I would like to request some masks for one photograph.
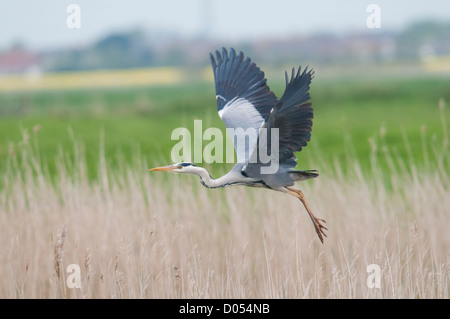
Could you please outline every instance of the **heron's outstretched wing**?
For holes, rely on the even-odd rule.
[[[243,131],[248,132],[247,137],[242,140],[236,135],[232,136],[236,152],[238,163],[245,163],[249,158],[251,151],[255,148],[260,128],[264,122],[268,119],[270,111],[278,101],[276,96],[267,86],[264,74],[248,57],[245,58],[243,53],[236,54],[235,50],[231,48],[229,54],[224,47],[221,53],[218,51],[210,55],[215,81],[216,97],[219,115],[225,124],[228,130],[234,130],[235,134]],[[252,134],[247,129],[251,129],[256,134]],[[242,129],[240,132],[235,129]]]
[[[288,168],[296,167],[296,161],[295,152],[301,151],[310,139],[312,126],[313,113],[312,104],[310,103],[309,87],[314,72],[306,69],[302,72],[300,67],[297,72],[293,69],[290,81],[286,71],[286,88],[281,100],[273,107],[268,118],[264,125],[268,132],[261,131],[261,134],[267,134],[267,146],[266,150],[260,150],[258,141],[255,152],[267,152],[264,154],[269,154],[272,146],[271,137],[271,132],[274,127],[278,129],[279,142],[278,145],[279,155],[278,160],[281,167]],[[264,166],[259,160],[259,153],[257,158],[252,156],[255,161],[249,163],[245,168],[245,173],[249,176],[257,176],[259,172],[259,167]]]

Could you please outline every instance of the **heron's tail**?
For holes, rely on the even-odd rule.
[[[319,174],[317,170],[306,170],[302,171],[290,171],[289,173],[291,176],[295,181],[299,181],[306,180],[312,178],[316,178],[320,175]]]

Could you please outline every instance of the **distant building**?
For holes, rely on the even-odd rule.
[[[13,48],[5,52],[0,53],[0,74],[8,74],[36,72],[36,70],[40,69],[38,56],[35,53],[29,52],[21,48]]]

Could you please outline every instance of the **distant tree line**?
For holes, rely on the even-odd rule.
[[[431,55],[435,56],[450,55],[450,22],[421,21],[412,24],[399,32],[387,31],[383,29],[372,29],[362,33],[349,33],[342,35],[323,33],[306,36],[298,35],[277,39],[273,38],[253,41],[249,40],[231,44],[212,39],[208,37],[199,37],[187,39],[175,34],[171,34],[136,30],[112,33],[85,47],[60,49],[44,52],[33,52],[37,59],[40,68],[46,71],[66,71],[81,70],[134,68],[158,66],[191,66],[195,67],[205,65],[209,62],[204,53],[225,46],[232,46],[244,51],[262,63],[280,64],[292,61],[308,61],[324,63],[361,63],[391,60],[410,60],[419,59]]]

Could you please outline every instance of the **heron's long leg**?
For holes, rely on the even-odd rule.
[[[322,219],[316,218],[312,212],[308,204],[302,191],[287,187],[288,193],[300,199],[308,213],[315,227],[316,232],[318,236],[322,243],[323,243],[323,236],[327,237],[327,236],[324,231],[324,230],[328,230],[321,222],[326,223],[326,221]]]

